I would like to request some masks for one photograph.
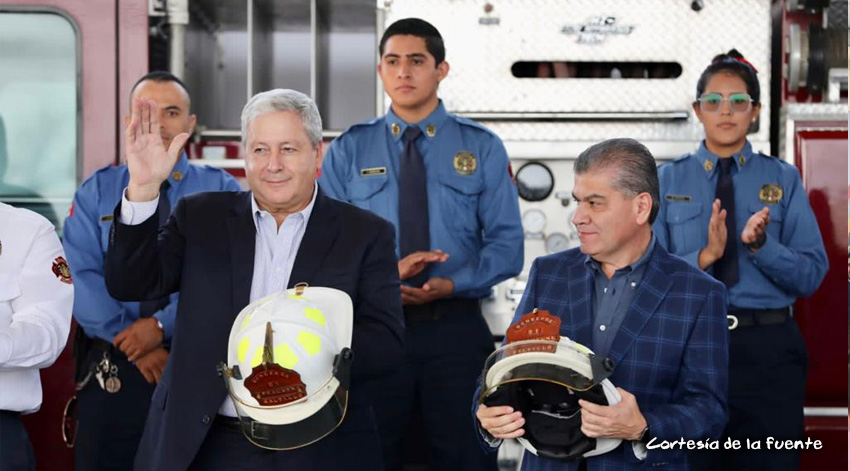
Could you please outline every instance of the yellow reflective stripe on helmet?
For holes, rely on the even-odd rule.
[[[306,301],[306,300],[304,297],[293,294],[288,294],[288,297],[291,299]]]
[[[320,325],[326,325],[326,320],[323,314],[319,309],[311,307],[306,307],[304,310],[305,316],[310,320]]]
[[[261,346],[257,347],[251,360],[250,366],[253,368],[261,364],[263,359],[263,347]]]
[[[250,341],[246,336],[239,342],[237,351],[238,359],[239,363],[244,363],[246,355],[250,347]]]
[[[301,331],[298,335],[297,340],[299,344],[303,347],[308,354],[312,356],[321,351],[321,339],[316,335],[310,332],[306,331]]]
[[[274,359],[276,363],[285,368],[292,369],[296,366],[299,360],[287,343],[283,343],[274,347]]]

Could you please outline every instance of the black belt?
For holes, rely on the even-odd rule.
[[[126,355],[121,350],[117,348],[111,343],[98,338],[91,338],[90,343],[89,356],[93,353],[99,354],[91,360],[96,363],[100,363],[103,352],[108,352],[111,359],[120,358],[128,361]]]
[[[478,312],[480,309],[480,303],[478,298],[448,298],[434,301],[430,303],[421,305],[407,305],[403,307],[406,322],[409,324],[438,319],[444,315],[454,312]]]
[[[96,349],[99,351],[103,351],[112,349],[113,345],[109,342],[103,340],[99,338],[90,338],[91,346],[92,349]]]
[[[241,430],[241,423],[239,417],[234,417],[217,414],[214,419],[214,424],[220,426],[231,429],[237,430]]]
[[[110,355],[117,355],[122,358],[126,358],[126,356],[120,349],[115,347],[112,343],[105,341],[99,338],[90,338],[89,340],[91,343],[90,351],[102,352],[106,351],[110,352]],[[170,344],[163,345],[163,347],[170,351]]]
[[[738,328],[757,326],[775,325],[785,323],[790,317],[790,307],[775,309],[730,309],[727,314],[727,318],[729,323],[729,330],[734,330]]]

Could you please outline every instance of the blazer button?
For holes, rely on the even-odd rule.
[[[211,419],[209,415],[204,415],[202,419],[202,423],[206,425],[210,423],[211,421]]]

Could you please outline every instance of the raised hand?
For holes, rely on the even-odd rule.
[[[770,221],[768,206],[764,208],[752,215],[748,220],[745,227],[742,232],[741,237],[743,243],[753,251],[758,250],[764,242],[766,228]]]
[[[728,236],[727,232],[726,221],[727,211],[720,209],[720,200],[716,199],[712,206],[712,213],[708,228],[708,245],[699,252],[699,262],[700,268],[705,269],[723,256]]]
[[[182,133],[174,137],[169,148],[165,150],[161,136],[159,118],[159,108],[155,101],[143,98],[133,100],[132,106],[131,121],[126,130],[125,137],[128,167],[130,178],[127,197],[130,201],[151,201],[157,197],[161,183],[168,178],[179,156],[182,149],[189,137],[189,133]]]

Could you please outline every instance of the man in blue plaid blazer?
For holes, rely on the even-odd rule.
[[[525,453],[522,469],[529,471],[623,471],[653,469],[688,471],[687,440],[699,441],[703,445],[719,437],[727,420],[728,334],[726,311],[726,291],[721,283],[657,245],[651,226],[659,207],[659,189],[655,161],[646,147],[632,139],[614,139],[589,147],[576,161],[573,195],[578,207],[573,218],[581,243],[580,248],[538,258],[532,265],[525,293],[514,320],[536,308],[548,310],[562,320],[560,333],[613,360],[614,369],[610,379],[618,388],[623,400],[615,406],[603,406],[582,401],[582,432],[589,437],[621,438],[624,442],[612,452],[576,461],[558,461]],[[523,435],[523,415],[508,406],[480,407],[476,411],[483,441],[492,449],[504,439]]]

